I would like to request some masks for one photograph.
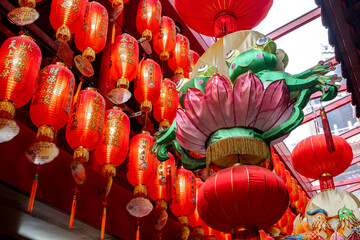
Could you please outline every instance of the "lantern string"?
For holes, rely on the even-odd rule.
[[[74,218],[76,209],[77,198],[77,194],[80,192],[77,185],[76,185],[74,189],[73,188],[73,192],[74,192],[72,205],[70,218],[69,225],[69,229],[72,229],[73,225]]]
[[[40,164],[38,164],[35,176],[33,181],[30,197],[28,205],[28,212],[31,214],[33,210],[33,207],[36,194],[38,182],[39,174],[38,175]]]
[[[312,100],[310,100],[309,103],[311,107],[313,114],[313,121],[315,129],[316,134],[319,134],[320,132],[319,124],[316,116],[316,111],[313,105]]]
[[[102,222],[101,225],[101,238],[99,239],[103,240],[104,239],[105,229],[106,221],[107,201],[107,197],[105,195],[104,199],[104,202],[102,203],[103,205]]]

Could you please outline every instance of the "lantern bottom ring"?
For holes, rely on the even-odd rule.
[[[88,148],[82,146],[78,146],[80,147],[77,147],[74,151],[73,159],[79,161],[79,162],[84,163],[88,162],[89,158],[89,152]]]
[[[90,47],[88,47],[84,49],[82,55],[83,57],[88,58],[86,59],[90,61],[88,62],[92,62],[96,60],[95,59],[96,54],[94,50]]]
[[[3,100],[1,101],[0,102],[0,118],[5,118],[9,120],[12,120],[14,118],[15,112],[15,106],[13,102],[9,100]]]
[[[69,41],[71,36],[71,32],[69,28],[65,25],[63,25],[59,27],[56,32],[56,39],[59,41],[63,42],[67,42]]]

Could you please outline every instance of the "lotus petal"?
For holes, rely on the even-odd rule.
[[[249,124],[253,122],[257,115],[262,102],[263,95],[264,89],[263,85],[260,79],[250,71],[239,76],[236,80],[234,86],[233,94],[234,102],[234,107],[236,126],[249,126]]]
[[[233,105],[233,101],[232,86],[229,80],[225,76],[215,73],[211,77],[206,84],[205,89],[205,99],[209,109],[213,116],[216,122],[219,127],[232,127],[235,125],[235,121]]]
[[[289,104],[288,105],[286,109],[284,109],[283,113],[279,115],[278,119],[273,126],[270,127],[269,130],[275,128],[284,122],[288,119],[289,119],[290,116],[292,112],[294,106],[296,102],[295,101]]]
[[[215,131],[220,128],[217,124],[205,101],[205,97],[202,92],[198,89],[194,88],[188,88],[184,101],[184,107],[189,119],[191,119],[192,123],[202,132],[207,136],[211,135]]]
[[[271,83],[265,90],[261,106],[258,114],[254,122],[250,126],[260,130],[264,132],[271,128],[277,121],[279,117],[284,111],[287,108],[289,100],[289,92],[287,86],[283,80],[279,80],[281,81],[276,81]]]
[[[176,118],[177,130],[178,134],[179,134],[189,142],[193,143],[194,144],[201,145],[205,146],[205,141],[206,143],[207,136],[198,129],[196,125],[193,124],[186,114],[183,109],[178,109],[177,112]]]
[[[336,232],[334,232],[331,236],[330,240],[344,240],[344,238],[340,233]]]
[[[182,147],[188,150],[200,153],[201,154],[206,154],[206,151],[204,145],[205,144],[201,145],[194,144],[190,142],[186,139],[180,134],[177,132],[175,132],[177,140]]]

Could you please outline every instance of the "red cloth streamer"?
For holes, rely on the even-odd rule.
[[[79,190],[77,186],[76,186],[74,190],[73,188],[73,192],[74,192],[72,205],[70,218],[69,225],[69,229],[72,229],[73,225],[74,218],[76,209],[77,195],[78,192],[79,194]]]
[[[38,181],[39,176],[37,172],[36,173],[35,178],[34,178],[31,191],[28,207],[28,212],[31,214],[33,210],[34,201],[35,199],[37,187]],[[39,166],[38,167],[39,169]]]
[[[105,196],[105,201],[103,203],[103,207],[104,205],[103,210],[102,220],[101,227],[101,240],[105,239],[104,238],[105,229],[106,221],[106,214],[107,208],[106,210],[107,202],[106,198]]]
[[[326,113],[323,107],[321,107],[320,110],[320,114],[322,122],[327,147],[330,153],[335,151],[335,149],[333,140],[329,123],[327,118]]]

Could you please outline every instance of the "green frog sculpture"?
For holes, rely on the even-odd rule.
[[[336,97],[338,88],[337,82],[342,79],[335,75],[325,76],[325,74],[335,69],[332,65],[321,62],[313,68],[299,74],[292,75],[283,71],[275,71],[280,63],[286,67],[288,59],[285,53],[279,58],[276,44],[270,38],[262,37],[255,42],[252,49],[242,52],[237,49],[231,50],[225,57],[229,70],[230,81],[224,76],[218,73],[215,66],[203,66],[197,71],[197,76],[180,84],[179,90],[180,102],[185,109],[179,109],[176,118],[170,127],[161,131],[155,136],[156,142],[152,148],[161,162],[168,159],[168,151],[173,147],[181,156],[181,160],[184,167],[191,170],[200,169],[211,163],[224,168],[237,162],[249,164],[258,164],[270,157],[269,146],[284,139],[294,129],[301,124],[304,116],[303,111],[312,94],[318,91],[322,92],[321,101],[327,101]],[[206,157],[198,159],[190,157],[189,150],[206,155]],[[248,145],[255,146],[255,149],[248,149]]]

